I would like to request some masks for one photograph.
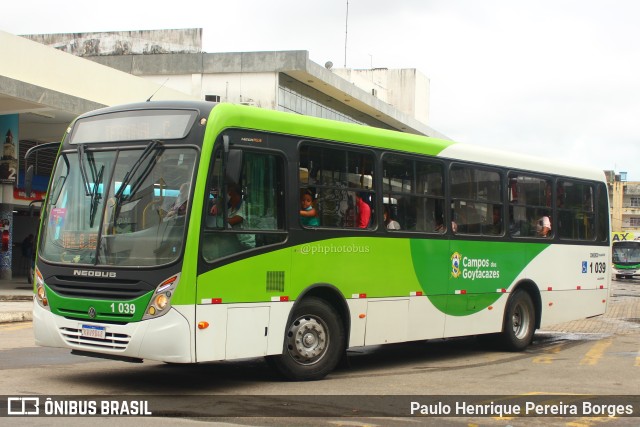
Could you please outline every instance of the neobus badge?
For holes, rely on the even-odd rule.
[[[75,275],[73,276],[95,277],[112,278],[116,278],[117,275],[116,272],[107,272],[88,270],[74,270],[73,274]]]

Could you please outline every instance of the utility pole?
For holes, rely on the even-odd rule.
[[[348,19],[349,1],[347,0],[346,3],[346,13],[345,32],[345,45],[344,64],[344,68],[348,67],[347,66],[347,48],[348,28]]]

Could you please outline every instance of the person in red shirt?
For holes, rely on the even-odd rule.
[[[359,228],[367,228],[369,225],[371,214],[371,209],[369,205],[362,199],[368,195],[365,193],[357,193],[356,196],[357,221],[356,226]]]

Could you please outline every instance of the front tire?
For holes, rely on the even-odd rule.
[[[512,351],[523,351],[532,341],[535,330],[535,309],[531,298],[529,294],[522,290],[517,290],[509,299],[503,323],[503,331],[499,336],[500,344],[505,350]]]
[[[323,299],[313,297],[309,297],[300,302],[293,311],[285,333],[283,351],[282,355],[270,356],[268,360],[282,375],[291,380],[301,381],[322,379],[337,366],[345,349],[345,334],[341,317],[334,308]]]

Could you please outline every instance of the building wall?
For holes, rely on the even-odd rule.
[[[332,71],[358,87],[372,94],[381,100],[392,105],[397,109],[423,123],[428,124],[429,118],[429,79],[416,69],[394,69],[379,68],[375,69],[333,69]]]
[[[629,182],[620,180],[620,175],[615,175],[609,182],[611,217],[611,226],[613,232],[628,232],[640,235],[640,182]]]
[[[636,233],[636,234],[640,232],[640,182],[624,182],[623,189],[622,212],[622,227],[624,231],[628,231]]]
[[[278,104],[278,110],[288,112],[346,122],[367,125],[385,129],[395,129],[375,118],[345,104],[283,73],[279,75],[279,83],[277,100]]]
[[[271,72],[260,73],[242,74],[237,73],[205,74],[200,73],[173,75],[169,77],[165,75],[145,75],[141,77],[175,90],[188,93],[199,99],[203,99],[207,96],[220,96],[220,102],[251,105],[269,109],[276,109],[277,105],[276,95],[277,91],[277,73]]]
[[[31,40],[77,56],[125,55],[136,54],[181,53],[197,53],[202,51],[202,28],[192,28],[190,29],[150,30],[99,32],[55,34],[47,34],[25,35],[23,37]]]

